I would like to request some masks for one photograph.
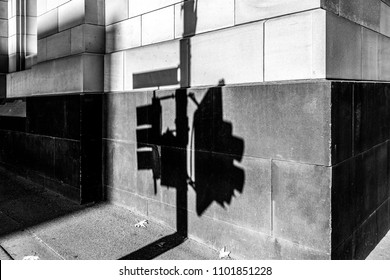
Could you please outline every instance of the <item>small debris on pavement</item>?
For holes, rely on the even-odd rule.
[[[37,256],[26,256],[22,259],[25,260],[39,260],[39,257]]]
[[[161,248],[165,245],[165,242],[161,242],[156,245]]]
[[[219,254],[219,258],[222,259],[230,258],[230,254],[231,252],[226,250],[226,247],[224,247],[220,250]]]
[[[136,225],[135,223],[135,227],[139,228],[143,227],[141,228],[146,228],[147,223],[148,225],[148,220],[141,220],[143,221],[139,221]]]

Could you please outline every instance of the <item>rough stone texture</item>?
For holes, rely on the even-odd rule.
[[[99,92],[103,91],[103,56],[84,54],[83,55],[73,56],[60,59],[53,61],[49,61],[37,65],[30,70],[14,73],[7,76],[7,97],[29,96],[35,94],[71,93],[84,92]]]
[[[375,0],[357,0],[353,1],[342,0],[340,3],[340,8],[339,12],[340,16],[341,16],[377,31],[379,31],[381,6],[381,1]]]
[[[48,60],[57,58],[67,56],[71,54],[71,34],[70,30],[66,30],[66,31],[55,34],[46,38],[47,42],[47,48],[46,59]]]
[[[362,55],[362,34],[360,26],[340,17],[339,17],[327,12],[326,25],[327,30],[326,35],[326,77],[330,79],[346,79],[361,80],[362,76],[362,65],[361,61]]]
[[[330,129],[328,125],[330,121],[330,83],[293,83],[281,84],[257,86],[229,87],[224,88],[222,96],[223,104],[222,110],[224,118],[233,124],[234,134],[243,139],[245,144],[244,155],[266,158],[289,160],[329,165],[330,160],[329,153]],[[299,132],[294,128],[297,123],[303,130]],[[310,134],[310,139],[302,136]],[[242,111],[248,112],[243,116]],[[247,97],[242,98],[243,94]],[[239,125],[244,123],[247,125]]]
[[[274,210],[273,213],[273,231],[275,236],[292,241],[301,245],[327,253],[330,253],[331,235],[331,222],[330,217],[331,213],[330,192],[330,172],[329,168],[276,161],[273,161],[272,172],[272,198]]]

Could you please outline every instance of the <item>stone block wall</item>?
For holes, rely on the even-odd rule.
[[[11,61],[12,36],[36,34],[37,56],[26,57],[25,71],[2,66],[7,74],[0,77],[0,98],[6,95],[8,102],[22,100],[26,106],[25,116],[1,115],[8,103],[0,105],[0,160],[2,164],[43,185],[82,203],[104,198],[169,226],[217,249],[226,246],[236,258],[271,259],[363,259],[389,229],[389,156],[388,97],[390,74],[389,1],[307,0],[302,1],[208,0],[187,1],[173,0],[54,0],[36,0],[36,28],[33,18],[25,17],[28,28],[21,33],[9,31],[23,14],[14,1],[0,1],[0,41],[2,48],[0,59]]]
[[[326,81],[303,82],[198,88],[184,90],[169,90],[110,93],[104,96],[104,131],[103,148],[104,184],[108,200],[176,228],[186,221],[189,236],[217,249],[226,245],[236,258],[266,259],[364,259],[390,228],[389,217],[389,159],[388,155],[389,123],[388,107],[390,87],[386,84]],[[155,137],[155,132],[146,123],[151,123],[155,113],[161,121],[159,132],[162,138]],[[161,98],[160,109],[152,110],[153,96]],[[187,190],[186,205],[178,195],[180,191]],[[183,122],[187,123],[181,133],[179,124]],[[178,95],[189,100],[179,102]],[[179,219],[180,212],[187,217]],[[184,184],[179,182],[184,176]]]
[[[6,1],[0,1],[0,73],[7,73],[8,71],[8,23],[9,13],[8,2]]]
[[[101,200],[102,195],[101,178],[101,143],[103,76],[103,59],[105,50],[104,37],[104,1],[77,0],[69,1],[40,1],[19,1],[31,6],[35,2],[35,7],[29,7],[36,15],[35,22],[30,21],[25,9],[15,4],[18,1],[7,1],[11,11],[15,10],[15,20],[9,18],[8,23],[18,22],[18,14],[26,20],[27,32],[35,32],[35,55],[26,57],[26,67],[17,71],[9,70],[4,84],[7,100],[0,107],[5,108],[12,100],[24,100],[25,107],[24,116],[4,115],[0,113],[0,126],[2,143],[1,164],[42,185],[80,203],[86,203]]]
[[[103,92],[103,58],[105,50],[104,41],[104,1],[73,0],[71,1],[38,1],[36,7],[38,16],[37,33],[37,42],[38,54],[35,62],[33,62],[29,70],[17,72],[7,75],[7,96],[11,98],[42,94],[63,94],[89,92]]]
[[[86,203],[100,200],[102,195],[100,184],[101,156],[101,95],[74,95],[47,97],[30,97],[20,100],[7,99],[7,103],[18,102],[24,104],[21,109],[24,113],[20,115],[7,115],[0,113],[0,165],[12,170],[36,183],[61,194],[79,203]]]
[[[377,0],[365,1],[295,1],[271,1],[266,2],[249,0],[233,1],[190,1],[175,3],[177,1],[157,1],[153,4],[140,4],[136,1],[106,2],[106,43],[107,49],[105,73],[106,91],[136,90],[131,81],[132,76],[147,70],[134,67],[145,54],[146,50],[156,54],[169,42],[179,45],[179,41],[188,45],[187,53],[171,50],[171,56],[165,59],[169,68],[177,68],[181,76],[181,81],[172,82],[171,87],[180,85],[193,86],[216,85],[222,77],[227,84],[270,81],[316,79],[320,78],[386,81],[390,79],[390,74],[386,63],[390,46],[388,16],[390,8],[387,3]],[[161,68],[155,57],[150,56],[142,58],[142,65],[149,65],[150,71]],[[117,61],[120,56],[127,63],[114,66],[111,61]],[[191,62],[180,63],[186,56],[191,58]],[[208,65],[204,67],[205,60]]]

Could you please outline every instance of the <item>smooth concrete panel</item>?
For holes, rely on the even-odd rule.
[[[144,199],[136,194],[115,188],[108,186],[103,186],[106,190],[105,199],[108,201],[121,206],[125,208],[129,209],[135,213],[139,213],[144,216],[147,216],[148,212],[148,200]]]
[[[83,23],[84,23],[85,15],[86,12],[85,7],[85,0],[72,0],[63,5],[58,8],[58,21],[59,31],[62,31],[79,25]]]
[[[381,3],[380,23],[380,33],[390,37],[390,6],[382,2]]]
[[[137,141],[136,135],[137,123],[137,108],[144,106],[149,103],[148,97],[153,96],[148,92],[123,92],[119,93],[109,93],[104,96],[104,125],[103,139],[104,138],[110,139],[121,142],[126,142],[135,144]]]
[[[181,63],[180,58],[180,41],[171,41],[163,43],[125,51],[125,90],[133,90],[134,86],[133,75],[140,73],[153,72],[165,69],[179,69]],[[155,82],[152,77],[150,81],[151,87],[156,87]],[[187,71],[183,70],[181,71],[184,73]]]
[[[190,79],[191,86],[210,85],[216,85],[223,81],[227,84],[255,82],[263,82],[263,22],[253,24],[196,36],[191,40],[190,47],[191,53],[187,55],[192,58],[189,62],[190,68]]]
[[[162,9],[146,14],[142,16],[142,45],[145,45],[174,39],[174,6],[169,6],[169,7]]]
[[[37,35],[37,17],[35,17],[27,16],[26,19],[27,23],[26,24],[26,34],[33,35]]]
[[[8,50],[9,48],[9,44],[8,40],[10,39],[4,37],[0,37],[0,54],[5,54],[3,55],[9,54]]]
[[[287,80],[321,78],[325,77],[325,18],[326,12],[322,10],[316,10],[314,11],[306,12],[266,21],[265,26],[265,48],[264,57],[265,81]]]
[[[105,0],[85,0],[85,23],[88,23],[98,25],[105,25],[105,3],[104,5]]]
[[[331,126],[331,101],[330,96],[331,84],[327,82],[287,83],[246,86],[229,86],[224,88],[221,95],[222,103],[221,108],[224,122],[231,124],[233,136],[240,139],[244,142],[243,156],[270,158],[330,166],[331,162]]]
[[[28,96],[34,94],[47,94],[71,92],[81,92],[83,87],[82,84],[82,69],[81,56],[77,57],[72,57],[54,61],[38,64],[37,66],[30,70],[14,73],[7,76],[7,91],[10,97],[23,96]]]
[[[26,51],[27,57],[28,55],[37,54],[37,36],[35,35],[26,35]]]
[[[188,217],[189,219],[189,237],[199,242],[204,243],[218,251],[224,247],[231,252],[231,257],[235,259],[246,259],[250,260],[259,259],[275,260],[288,259],[295,259],[299,260],[306,259],[328,259],[331,257],[324,252],[314,250],[286,240],[275,238],[265,234],[249,230],[207,217],[199,217],[194,214],[190,213]]]
[[[92,54],[88,55],[82,55],[83,63],[83,92],[93,92],[102,93],[104,89],[104,56],[96,54]]]
[[[363,153],[384,142],[390,138],[390,118],[389,109],[390,93],[388,84],[374,83],[355,83],[353,90],[353,108],[354,112],[353,119],[353,137],[354,154],[357,155]]]
[[[339,15],[350,20],[359,24],[370,28],[376,31],[379,31],[380,25],[381,1],[377,0],[352,0],[354,1],[346,0],[341,0],[339,7]]]
[[[41,16],[43,14],[47,12],[47,1],[49,0],[37,0],[37,16]]]
[[[108,140],[104,140],[103,143],[104,177],[104,184],[113,187],[113,188],[135,193],[136,183],[136,175],[137,171],[136,160],[136,146],[133,144],[123,143],[115,141]]]
[[[38,47],[37,62],[39,63],[44,61],[47,60],[47,38],[42,39],[38,40],[37,45],[38,43]]]
[[[273,213],[273,230],[274,236],[282,238],[307,247],[321,251],[330,253],[331,239],[331,196],[330,192],[331,188],[331,170],[327,167],[311,165],[306,165],[290,162],[273,161],[272,172],[272,189]]]
[[[17,25],[16,21],[17,17],[16,16],[11,18],[8,21],[8,36],[12,36],[16,35],[17,31],[16,32]]]
[[[81,151],[80,142],[71,140],[59,139],[55,139],[55,166],[54,164],[55,172],[55,178],[59,181],[77,188],[80,188],[80,183],[81,171],[80,173],[81,162],[80,155]]]
[[[0,19],[0,37],[8,37],[8,20],[2,19]]]
[[[158,9],[164,8],[164,7],[172,5],[179,2],[184,1],[182,0],[155,0],[151,1],[137,0],[129,0],[129,18],[134,17],[143,14],[151,12]]]
[[[84,34],[84,25],[80,25],[70,29],[71,36],[70,40],[71,54],[77,54],[81,53],[85,51]]]
[[[105,24],[107,25],[115,23],[124,20],[128,18],[128,1],[130,0],[116,0],[114,1],[105,1]]]
[[[352,141],[353,137],[353,129],[352,125],[353,121],[353,96],[354,88],[352,83],[338,82],[332,82],[331,92],[331,103],[332,109],[331,111],[332,119],[331,134],[331,150],[332,156],[331,165],[335,165],[352,157],[353,153],[353,145]]]
[[[29,70],[13,73],[7,76],[7,93],[9,97],[28,96],[38,94],[51,94],[62,93],[85,92],[103,92],[103,57],[99,55],[86,55],[73,56],[41,63]]]
[[[196,10],[197,22],[196,27],[197,33],[199,33],[222,28],[234,25],[234,0],[198,0],[196,4]],[[218,17],[214,16],[218,14]]]
[[[8,19],[8,2],[0,1],[0,19]]]
[[[69,55],[71,54],[71,33],[70,29],[65,31],[61,32],[51,36],[47,37],[47,60],[52,59]]]
[[[84,30],[84,35],[85,51],[88,52],[97,53],[101,53],[101,54],[105,53],[105,29],[103,26],[99,26],[87,24],[83,26]]]
[[[175,37],[178,38],[184,35],[188,35],[192,33],[202,33],[208,31],[234,26],[234,0],[200,0],[196,1],[189,1],[175,5]]]
[[[35,55],[30,55],[25,58],[25,68],[27,69],[31,69],[31,67],[37,63],[37,56]]]
[[[74,1],[78,1],[76,0],[47,0],[46,7],[47,7],[47,11],[49,11],[62,5],[69,2]]]
[[[55,9],[38,17],[38,39],[52,35],[58,32],[58,9]]]
[[[105,55],[104,78],[104,92],[117,91],[123,91],[124,87],[124,52],[118,52],[114,53]]]
[[[327,31],[326,40],[326,77],[330,79],[345,79],[362,80],[362,27],[345,19],[336,16],[330,13],[327,13],[326,20],[326,27]]]
[[[348,237],[352,236],[354,228],[356,228],[356,205],[357,197],[354,183],[356,174],[355,167],[356,158],[353,158],[332,167],[332,186],[331,190],[332,212],[332,249],[338,248]]]
[[[8,55],[4,55],[0,54],[0,73],[8,73]],[[0,96],[3,96],[0,98],[4,98],[5,96],[5,76],[0,75],[0,84],[1,82],[0,89]]]
[[[383,36],[381,36],[379,44],[380,44],[379,49],[379,79],[383,81],[390,81],[390,63],[388,63],[390,60],[390,38]]]
[[[214,210],[213,218],[219,220],[259,232],[270,234],[271,230],[271,161],[269,160],[252,158],[248,157],[243,157],[241,161],[231,158],[233,165],[232,169],[224,169],[221,165],[216,169],[221,171],[221,177],[214,186],[210,186],[210,188],[216,188],[219,182],[221,184],[221,191],[226,190],[226,193],[235,186],[234,194],[230,202],[226,201],[223,207],[219,204],[215,202],[211,206]],[[241,187],[238,174],[242,174],[244,179]],[[228,162],[230,156],[226,155],[219,155],[227,160],[222,162]],[[209,177],[207,171],[203,176]],[[240,187],[243,188],[239,192]]]
[[[253,0],[240,0],[236,1],[235,12],[235,20],[236,24],[265,19],[274,17],[298,12],[321,7],[320,6],[320,0],[295,0],[291,1],[279,0],[267,0],[263,1]]]
[[[17,50],[17,36],[15,35],[8,38],[8,53],[9,55],[13,55],[16,54]]]
[[[106,52],[110,53],[114,51],[122,50],[130,48],[137,47],[141,45],[141,17],[135,17],[106,27]]]
[[[71,29],[71,53],[76,54],[84,52],[97,53],[105,53],[105,46],[104,42],[105,34],[105,27],[101,26],[86,24],[81,25]]]
[[[379,39],[381,35],[377,33],[366,28],[362,28],[362,80],[379,80]]]

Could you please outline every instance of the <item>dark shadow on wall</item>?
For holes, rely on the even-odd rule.
[[[181,89],[176,90],[174,94],[157,98],[156,91],[149,104],[137,108],[137,145],[137,162],[138,170],[152,170],[154,182],[154,194],[158,193],[158,186],[176,189],[176,233],[162,238],[122,258],[122,260],[139,259],[152,259],[170,250],[184,242],[188,235],[188,187],[194,188],[196,193],[196,212],[200,216],[215,202],[223,207],[231,203],[235,191],[242,193],[244,184],[244,171],[234,165],[234,160],[241,161],[244,148],[244,141],[232,135],[232,124],[223,120],[222,86],[224,82],[220,80],[220,86],[208,90],[204,98],[199,102],[192,93],[187,94],[191,79],[191,38],[196,34],[197,20],[197,1],[185,1],[182,7],[184,16],[183,23],[183,38],[180,42],[180,64],[181,76],[178,82],[176,78],[176,69],[159,69],[152,71],[133,75],[133,81],[134,87],[158,87],[169,84],[176,84],[180,82]],[[175,102],[175,128],[162,131],[162,112],[166,102]],[[197,109],[193,117],[193,123],[189,125],[188,109],[190,103],[195,104]],[[191,162],[188,167],[188,158]],[[191,174],[194,167],[195,173]],[[192,124],[192,134],[190,127]]]
[[[235,191],[243,193],[244,180],[245,176],[244,171],[234,165],[234,161],[241,162],[244,149],[244,141],[232,135],[233,128],[232,124],[223,120],[222,93],[221,87],[210,88],[194,115],[195,147],[195,178],[196,204],[196,212],[200,217],[214,201],[222,207],[231,203]]]
[[[150,147],[149,152],[137,152],[137,161],[139,170],[149,169],[153,171],[156,193],[158,185],[176,189],[176,233],[156,241],[122,258],[123,259],[152,259],[168,251],[184,242],[188,235],[188,187],[194,188],[196,195],[196,212],[200,217],[214,202],[223,207],[231,204],[236,191],[242,194],[244,186],[245,175],[244,170],[234,165],[234,161],[241,162],[244,150],[244,140],[232,135],[233,125],[223,119],[222,87],[215,87],[208,90],[201,102],[198,102],[192,93],[188,94],[186,89],[177,89],[174,95],[160,98],[153,96],[151,104],[137,108],[137,124],[145,124],[145,120],[148,119],[149,129],[141,134],[137,133],[138,147]],[[161,112],[165,102],[171,102],[175,100],[175,129],[162,132],[161,127]],[[187,110],[189,102],[196,103],[197,109],[194,114],[192,127],[194,132],[190,134],[189,120]],[[195,180],[190,179],[192,166],[188,166],[187,161],[189,157],[194,158]],[[166,245],[162,247],[157,247],[162,241]],[[148,144],[141,143],[146,139],[148,140]],[[160,184],[156,184],[159,179]]]

